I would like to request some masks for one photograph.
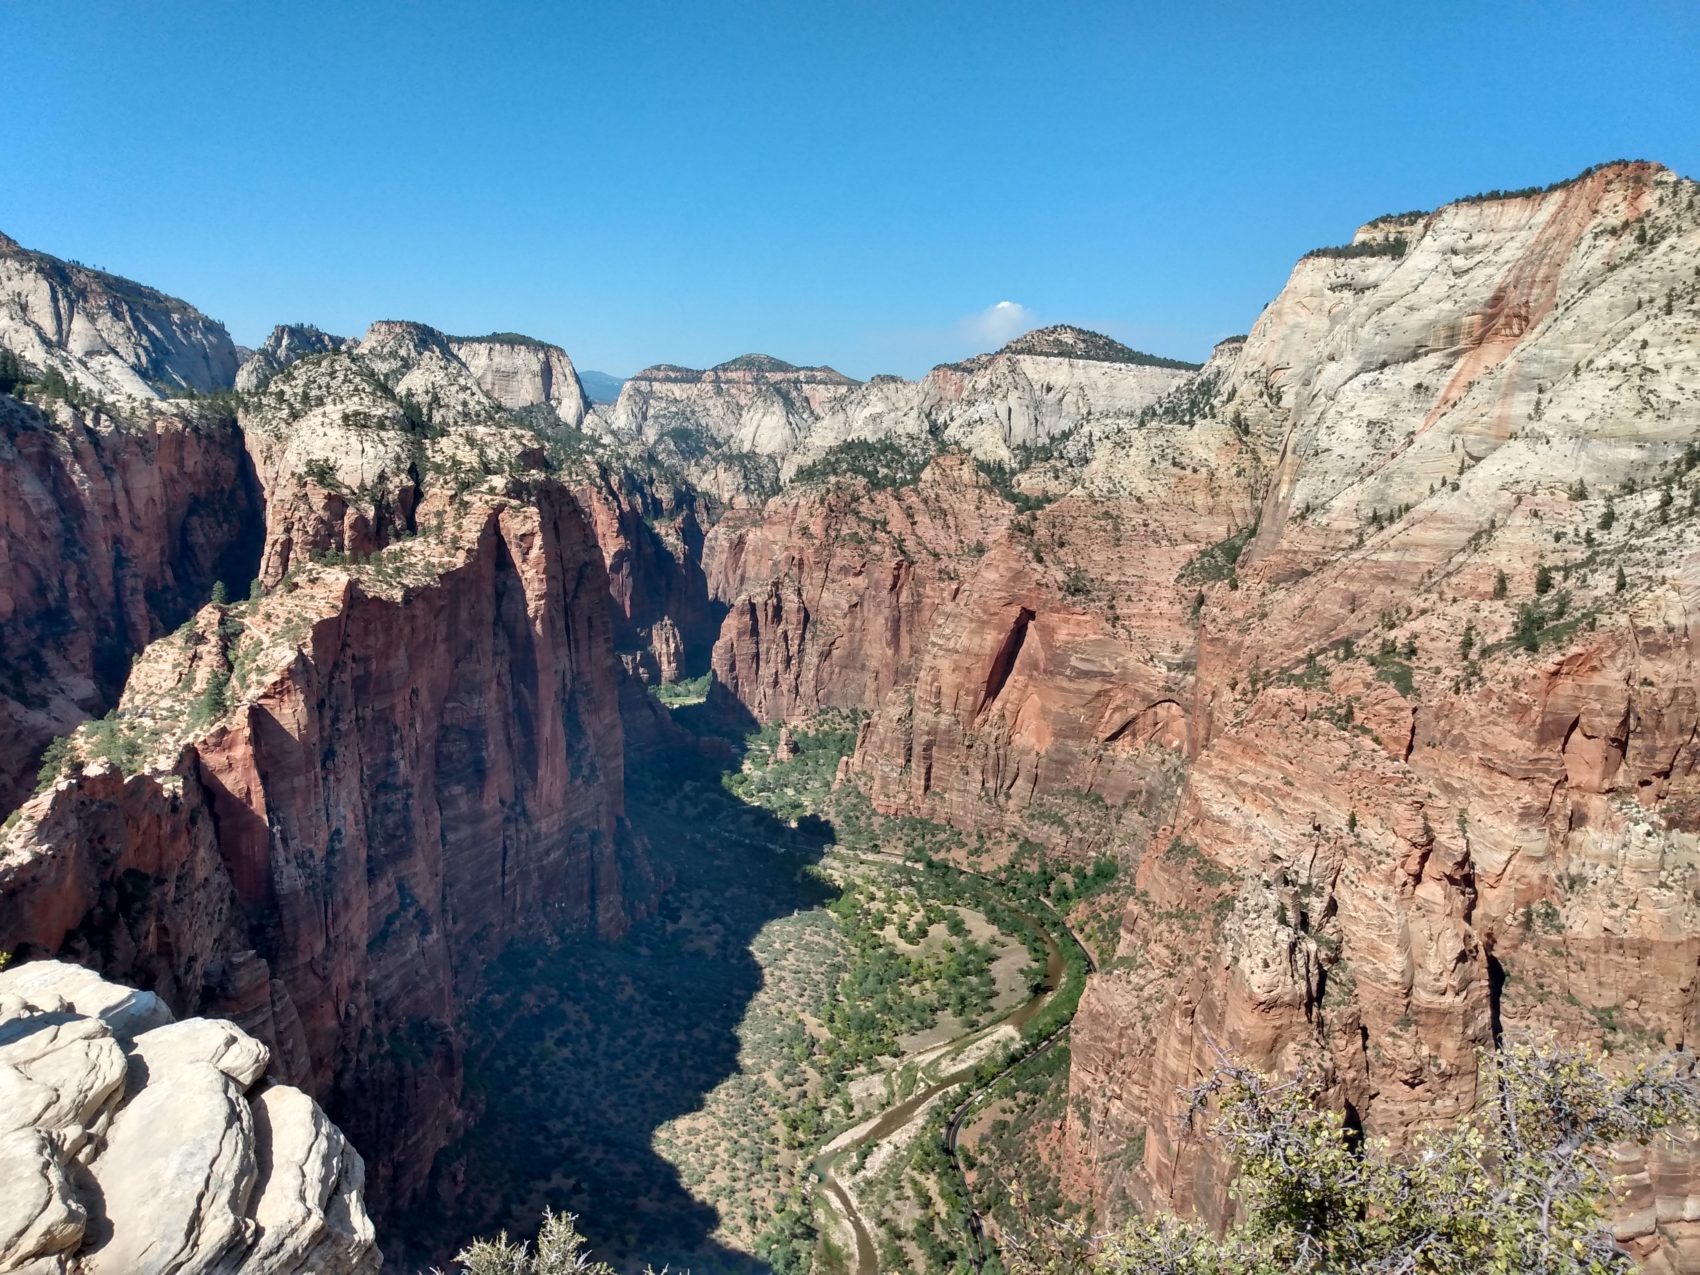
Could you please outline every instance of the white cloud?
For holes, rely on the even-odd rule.
[[[1026,307],[1015,301],[1001,300],[982,311],[962,320],[958,325],[964,335],[976,342],[975,352],[995,350],[1015,337],[1037,326],[1033,313]]]

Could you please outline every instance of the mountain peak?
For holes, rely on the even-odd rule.
[[[1007,343],[997,353],[1006,354],[1068,358],[1195,371],[1199,364],[1149,354],[1135,350],[1104,334],[1068,324],[1060,324],[1033,330]]]
[[[776,373],[793,372],[798,370],[798,366],[772,356],[760,353],[748,353],[716,365],[710,370],[718,372],[733,371],[748,371],[766,373]]]

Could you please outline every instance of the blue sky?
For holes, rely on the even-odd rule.
[[[517,329],[562,343],[581,366],[625,374],[653,361],[706,365],[753,349],[851,372],[916,374],[1043,322],[1074,321],[1159,353],[1201,359],[1216,338],[1248,327],[1306,248],[1345,240],[1362,220],[1489,188],[1550,182],[1608,157],[1646,157],[1700,175],[1700,6],[1694,3],[1150,4],[970,3],[244,4],[2,0],[0,228],[27,245],[117,271],[186,297],[253,344],[277,321],[307,320],[346,334],[386,316],[418,319],[457,333]]]

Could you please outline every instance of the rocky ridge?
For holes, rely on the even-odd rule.
[[[0,973],[0,1162],[0,1269],[32,1275],[176,1275],[189,1272],[241,1272],[245,1275],[362,1275],[378,1270],[383,1260],[363,1201],[364,1161],[314,1102],[298,1089],[266,1080],[267,1047],[230,1023],[194,1018],[177,1021],[157,996],[113,984],[78,966],[43,960]]]
[[[1074,1029],[1069,1118],[1048,1153],[1101,1216],[1160,1204],[1225,1218],[1229,1172],[1207,1144],[1178,1136],[1180,1093],[1224,1051],[1274,1071],[1310,1066],[1353,1120],[1397,1141],[1477,1105],[1476,1052],[1504,1032],[1553,1032],[1621,1053],[1693,1042],[1700,858],[1695,517],[1700,516],[1700,188],[1654,165],[1619,163],[1546,191],[1475,200],[1364,227],[1348,246],[1309,254],[1248,336],[1222,343],[1207,365],[1091,435],[1072,493],[1036,502],[1006,488],[1006,521],[914,637],[863,601],[856,563],[876,582],[966,549],[942,530],[921,549],[884,531],[827,519],[835,489],[797,488],[750,521],[727,520],[709,538],[712,564],[739,564],[755,546],[769,570],[710,571],[731,607],[715,671],[760,719],[795,718],[842,699],[809,672],[815,649],[899,652],[889,686],[844,676],[870,719],[848,770],[884,810],[1066,847],[1101,803],[1145,811],[1117,829],[1112,848],[1137,876],[1119,947],[1092,980]],[[1645,1167],[1621,1234],[1657,1264],[1695,1268],[1694,1164],[1674,1152]],[[857,588],[798,588],[818,560]],[[823,524],[850,529],[812,544]]]
[[[133,281],[26,249],[0,234],[0,344],[39,370],[50,370],[100,393],[149,400],[186,390],[206,393],[232,387],[239,359],[225,328],[185,303]]]
[[[1077,429],[1093,429],[1131,419],[1183,376],[1192,365],[1139,354],[1100,334],[1061,325],[1030,334],[991,354],[936,368],[918,383],[882,375],[862,385],[827,368],[798,368],[766,355],[748,355],[704,372],[663,365],[640,372],[626,383],[607,423],[614,436],[639,441],[685,471],[695,483],[723,500],[748,502],[765,496],[846,444],[890,445],[924,458],[943,446],[961,447],[988,460],[1008,462],[1021,450],[1041,447]]]
[[[240,572],[162,578],[190,621],[146,649],[112,688],[116,711],[55,745],[39,793],[10,815],[0,836],[0,946],[20,958],[64,956],[155,991],[178,1012],[211,1012],[235,1021],[270,1050],[272,1072],[326,1103],[358,1146],[379,1147],[369,1186],[380,1207],[414,1197],[427,1184],[436,1152],[462,1129],[459,993],[513,935],[578,927],[616,935],[653,892],[642,847],[624,822],[622,663],[653,680],[705,663],[711,623],[696,561],[702,539],[691,495],[657,484],[649,470],[611,469],[560,414],[574,410],[570,362],[529,381],[506,378],[505,350],[549,368],[552,348],[502,341],[475,373],[446,336],[415,324],[383,323],[355,343],[280,330],[267,353],[280,366],[239,398],[206,439],[204,462],[161,426],[138,431],[134,413],[94,422],[154,468],[119,480],[109,506],[77,500],[24,467],[14,471],[45,489],[34,505],[83,518],[63,533],[94,547],[133,532],[112,554],[129,569],[220,541],[170,504],[197,499],[197,464],[228,491],[242,473],[253,499],[239,518],[250,554]],[[90,426],[90,409],[19,408],[52,463]],[[7,543],[7,597],[34,603],[46,588],[46,558],[17,533]],[[250,597],[194,609],[216,580],[252,579]],[[16,631],[38,643],[58,604],[48,596]],[[144,613],[132,650],[164,627]],[[42,683],[77,684],[54,666]]]

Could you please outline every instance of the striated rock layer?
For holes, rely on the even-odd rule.
[[[1091,981],[1074,1028],[1071,1098],[1059,1145],[1071,1189],[1107,1214],[1162,1204],[1225,1219],[1231,1166],[1182,1130],[1179,1092],[1227,1052],[1273,1070],[1310,1066],[1348,1117],[1396,1141],[1478,1105],[1477,1052],[1503,1033],[1552,1033],[1622,1055],[1694,1044],[1700,937],[1700,633],[1700,188],[1653,165],[1618,163],[1541,193],[1477,200],[1365,225],[1350,246],[1309,255],[1247,337],[1222,343],[1208,365],[1119,422],[1090,431],[1090,458],[1071,493],[1033,512],[1009,511],[959,585],[936,592],[912,629],[890,586],[925,557],[910,541],[846,518],[841,486],[802,487],[710,535],[710,584],[731,606],[715,655],[718,681],[762,719],[793,718],[830,703],[875,708],[850,766],[881,809],[1048,840],[1040,826],[1097,803],[1139,803],[1165,824],[1154,838],[1130,834],[1119,850],[1137,884],[1115,955]],[[1700,1270],[1695,1164],[1681,1147],[1662,1149],[1640,1173],[1619,1233],[1655,1265]],[[973,488],[934,470],[913,490],[864,502],[871,520],[921,500],[960,508]]]
[[[0,233],[0,346],[11,350],[38,371],[52,371],[95,392],[130,398],[153,399],[187,390],[205,393],[232,387],[239,359],[225,328],[186,303],[128,279],[28,250]]]
[[[265,1081],[267,1047],[230,1023],[196,1018],[176,1021],[157,996],[114,984],[78,966],[38,961],[0,976],[0,1185],[0,1269],[39,1275],[169,1275],[201,1271],[251,1275],[369,1275],[383,1263],[363,1201],[364,1161],[315,1103],[297,1088]]]
[[[115,412],[49,400],[39,407],[0,395],[0,806],[9,812],[29,793],[42,749],[52,739],[116,703],[132,654],[185,619],[221,578],[240,591],[254,574],[262,514],[259,493],[235,422],[227,414],[174,403]]]
[[[415,1191],[459,1121],[460,1047],[455,1027],[457,981],[515,933],[569,924],[617,935],[626,924],[624,883],[646,871],[624,821],[619,694],[603,558],[580,506],[559,488],[522,503],[483,496],[446,513],[441,527],[346,568],[306,567],[258,602],[204,612],[191,632],[151,647],[129,679],[116,749],[140,772],[128,777],[100,764],[72,774],[26,805],[0,851],[0,933],[11,950],[86,959],[111,975],[158,989],[175,1007],[230,1016],[272,1047],[277,1072],[322,1098],[358,1145],[383,1149],[373,1171],[373,1195],[383,1201]],[[226,678],[227,713],[206,709]],[[104,745],[86,732],[77,742],[87,759]]]

